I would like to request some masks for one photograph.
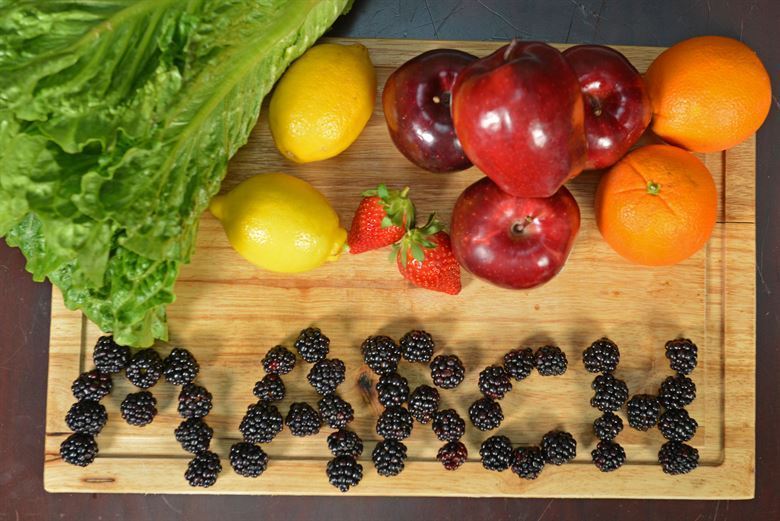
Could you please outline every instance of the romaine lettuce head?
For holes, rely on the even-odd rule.
[[[352,2],[348,0],[94,0],[59,2],[0,0],[0,233],[10,245],[19,247],[27,258],[27,268],[36,280],[48,278],[61,289],[68,308],[79,309],[122,344],[144,346],[167,336],[165,306],[174,300],[173,287],[182,263],[190,262],[200,216],[219,187],[230,157],[244,144],[257,120],[262,100],[291,61],[304,52]]]

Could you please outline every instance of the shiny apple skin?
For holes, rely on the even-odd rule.
[[[470,186],[460,195],[454,207],[451,224],[451,235],[453,251],[460,264],[474,275],[498,286],[511,289],[530,289],[544,284],[560,272],[568,257],[580,227],[580,211],[577,202],[566,188],[562,187],[552,196],[544,198],[526,198],[513,196],[503,191],[490,178],[483,178]]]
[[[431,172],[452,172],[466,169],[473,166],[465,154],[455,132],[450,111],[451,89],[458,74],[466,67],[477,60],[476,56],[461,51],[449,49],[438,49],[426,52],[406,62],[393,72],[386,81],[382,96],[383,110],[390,135],[398,150],[414,164]]]
[[[641,76],[631,63],[619,52],[608,47],[596,45],[579,45],[564,50],[563,56],[578,76],[584,102],[585,118],[585,129],[588,146],[586,169],[606,168],[620,160],[639,139],[649,125],[652,114],[652,107]]]
[[[580,173],[585,165],[586,149],[583,102],[577,77],[560,52],[545,43],[515,41],[464,69],[458,77],[453,88],[453,121],[464,150],[471,161],[506,192],[520,197],[546,197],[555,193],[564,182]]]

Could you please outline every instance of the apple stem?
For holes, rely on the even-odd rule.
[[[519,42],[517,38],[513,38],[509,44],[508,45],[504,53],[504,61],[508,61],[510,55],[513,50],[517,45]]]
[[[601,103],[597,98],[593,96],[589,96],[588,98],[593,114],[597,117],[601,116],[603,112],[602,108]]]
[[[442,95],[435,95],[432,97],[432,101],[437,104],[442,104],[446,106],[449,105],[450,99],[450,93],[445,91],[440,94]]]
[[[657,183],[653,181],[649,181],[647,187],[647,193],[651,194],[652,195],[658,195],[660,192],[660,188],[661,190],[660,184]]]
[[[513,223],[512,228],[512,233],[516,235],[521,235],[524,231],[527,226],[533,222],[533,218],[527,215],[523,222],[517,222]]]

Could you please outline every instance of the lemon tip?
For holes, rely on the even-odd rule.
[[[224,205],[225,195],[218,195],[213,197],[209,205],[209,210],[218,220],[222,220],[224,215],[225,203]]]
[[[345,251],[349,249],[346,243],[347,235],[347,231],[343,228],[339,227],[334,236],[334,241],[329,256],[327,257],[327,261],[330,262],[337,260],[341,255]]]

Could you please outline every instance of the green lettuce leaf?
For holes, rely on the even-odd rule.
[[[302,53],[352,4],[347,0],[0,0],[0,233],[10,245],[19,247],[27,258],[27,268],[36,280],[49,279],[61,289],[68,308],[80,309],[104,331],[112,332],[119,343],[147,347],[157,338],[167,338],[165,306],[174,301],[173,286],[182,263],[190,262],[200,216],[219,187],[230,157],[244,144],[257,120],[262,100],[289,64]]]

